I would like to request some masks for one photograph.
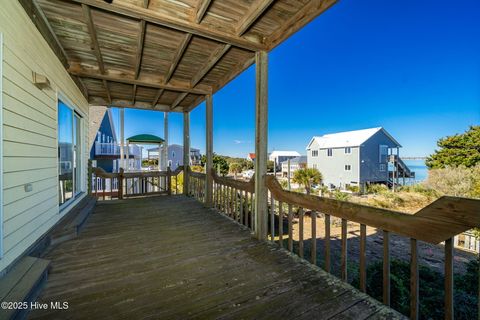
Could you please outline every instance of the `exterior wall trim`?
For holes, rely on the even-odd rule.
[[[3,212],[4,208],[3,203],[3,154],[4,156],[3,147],[3,87],[3,33],[0,32],[0,259],[2,259],[4,254],[3,241],[4,243],[3,236],[4,238],[3,232],[4,228],[3,223],[4,219],[3,218]]]

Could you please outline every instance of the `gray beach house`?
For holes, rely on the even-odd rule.
[[[394,181],[398,184],[400,178],[411,178],[414,174],[399,157],[400,144],[382,127],[373,128],[314,136],[306,147],[308,168],[317,168],[323,175],[323,184],[331,188],[346,189],[350,186],[357,186],[363,189],[368,183],[381,183],[392,185]]]

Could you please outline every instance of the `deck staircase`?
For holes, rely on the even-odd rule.
[[[415,172],[410,170],[410,168],[404,163],[402,159],[397,156],[399,155],[390,155],[389,163],[393,163],[394,168],[398,168],[398,172],[395,172],[395,179],[396,177],[400,178],[404,178],[402,177],[409,178],[415,178]],[[392,179],[394,178],[393,174],[394,174],[393,170],[389,174],[389,178]]]

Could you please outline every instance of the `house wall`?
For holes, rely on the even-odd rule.
[[[338,188],[345,188],[345,184],[349,184],[355,186],[359,185],[359,147],[351,147],[351,154],[345,154],[345,148],[333,148],[331,157],[327,156],[327,149],[320,149],[316,141],[314,141],[307,152],[307,163],[309,168],[317,168],[321,173],[323,177],[323,184],[328,186],[331,184]],[[312,154],[312,150],[318,150],[318,156],[313,158]],[[351,171],[345,171],[345,165],[351,165]]]
[[[384,161],[380,162],[380,145],[386,145],[390,148],[396,147],[396,144],[381,130],[371,137],[362,145],[360,154],[361,160],[361,164],[360,177],[361,183],[368,182],[384,182],[388,180],[388,160],[384,158]],[[384,163],[386,166],[386,170],[382,172],[380,169],[380,163]]]
[[[0,273],[50,229],[70,208],[66,208],[59,213],[57,142],[57,95],[61,94],[83,111],[84,155],[84,164],[87,164],[88,148],[86,143],[88,132],[88,104],[62,65],[22,8],[18,1],[2,1],[0,13],[0,33],[3,33],[3,90],[2,94],[3,108],[3,217],[3,255],[0,260]],[[39,90],[32,83],[32,71],[45,75],[50,80],[51,89]],[[26,193],[24,186],[30,182],[33,190]]]

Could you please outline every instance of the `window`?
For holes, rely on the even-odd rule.
[[[351,171],[351,165],[345,165],[345,171]]]
[[[312,165],[313,169],[317,169],[317,165],[315,164]]]
[[[346,147],[345,150],[345,154],[351,154],[351,147]]]
[[[59,100],[58,105],[58,165],[59,187],[59,204],[61,205],[74,198],[77,194],[81,192],[82,184],[82,165],[81,161],[82,157],[82,138],[81,125],[82,121],[80,116],[71,108]]]
[[[317,157],[318,155],[318,150],[312,150],[311,154],[312,152],[312,157]]]
[[[176,152],[172,151],[172,158],[175,158],[175,153]]]
[[[379,148],[379,161],[380,163],[387,162],[388,150],[388,146],[386,145],[380,145]]]
[[[333,149],[329,148],[328,150],[327,148],[327,155],[328,157],[332,157],[333,155]]]
[[[379,169],[381,172],[385,172],[386,170],[386,164],[385,163],[381,163],[379,167]]]

